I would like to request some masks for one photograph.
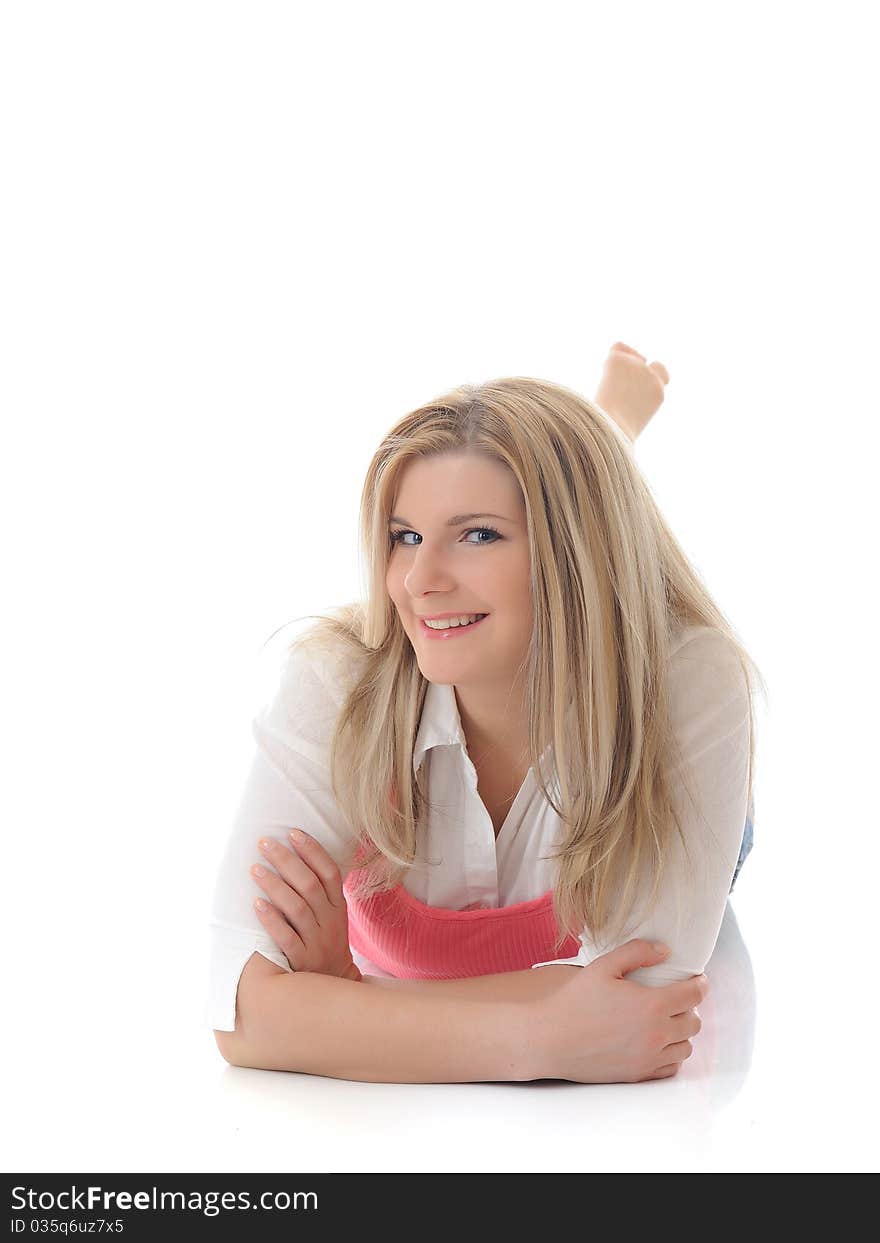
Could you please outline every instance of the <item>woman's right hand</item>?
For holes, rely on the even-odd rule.
[[[705,974],[659,987],[648,986],[623,978],[631,971],[662,962],[669,952],[659,952],[651,941],[636,938],[582,967],[564,967],[572,977],[541,1002],[535,1016],[535,1043],[539,1051],[532,1078],[556,1078],[585,1083],[637,1082],[674,1076],[692,1052],[691,1038],[701,1030],[701,1020],[694,1010],[710,991]]]

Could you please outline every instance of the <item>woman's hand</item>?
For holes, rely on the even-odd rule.
[[[285,955],[294,971],[306,971],[361,981],[362,975],[352,958],[348,938],[348,917],[340,870],[326,850],[314,839],[297,829],[290,833],[291,850],[272,838],[260,839],[260,851],[276,870],[276,874],[256,864],[250,871],[270,900],[261,910],[258,904],[264,899],[256,899],[255,908],[265,930]],[[302,841],[296,840],[294,834],[300,834]]]
[[[643,355],[621,342],[617,342],[612,347],[604,365],[603,373],[595,401],[621,428],[633,442],[663,402],[670,375],[661,362],[648,363]]]
[[[582,1083],[638,1082],[675,1076],[692,1052],[691,1038],[700,1032],[702,1023],[694,1008],[708,995],[708,983],[704,974],[656,988],[625,979],[627,973],[662,962],[668,954],[659,952],[651,941],[634,939],[592,961],[587,967],[563,965],[541,967],[542,971],[566,971],[571,976],[541,1001],[532,1014],[531,1046],[537,1059],[529,1078],[560,1078]]]

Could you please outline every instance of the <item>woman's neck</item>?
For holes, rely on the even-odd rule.
[[[476,767],[487,766],[498,769],[505,768],[517,773],[529,763],[529,744],[527,720],[521,703],[517,703],[508,685],[495,695],[482,693],[475,695],[466,688],[455,688],[459,714],[469,756]]]

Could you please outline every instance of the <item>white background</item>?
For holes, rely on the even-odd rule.
[[[10,1171],[631,1170],[864,1171],[877,1169],[876,427],[878,412],[876,69],[868,3],[697,3],[193,3],[9,3],[0,18],[4,591],[3,624],[3,1168]],[[667,400],[636,448],[636,458],[673,530],[763,671],[770,699],[759,707],[756,844],[740,876],[711,967],[713,1015],[676,1080],[638,1085],[517,1084],[383,1085],[227,1067],[202,1021],[210,889],[251,751],[250,718],[276,671],[270,636],[289,620],[358,595],[357,508],[366,464],[384,432],[407,410],[459,382],[516,374],[548,378],[593,395],[607,349],[619,338],[668,367]]]

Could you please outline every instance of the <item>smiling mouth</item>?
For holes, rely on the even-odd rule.
[[[420,618],[418,622],[419,628],[425,636],[437,639],[449,639],[476,628],[488,618],[489,614],[478,615],[476,621],[461,625],[448,626],[438,629],[427,625],[425,618]]]

